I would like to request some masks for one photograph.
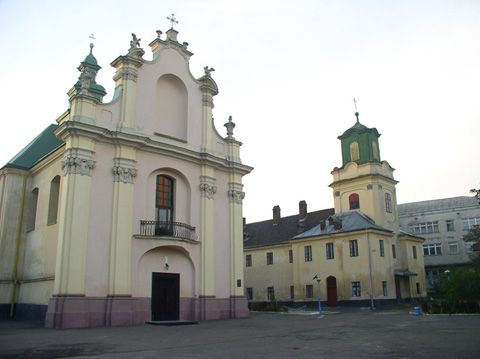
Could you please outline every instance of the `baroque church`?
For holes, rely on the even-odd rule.
[[[398,182],[394,178],[393,169],[387,161],[380,159],[379,134],[376,128],[369,128],[360,123],[359,114],[355,113],[357,122],[337,138],[341,141],[342,165],[332,170],[333,181],[331,185],[334,201],[334,208],[311,212],[307,212],[307,202],[300,201],[298,215],[281,217],[280,206],[273,207],[273,219],[247,224],[244,229],[245,277],[246,296],[251,303],[276,300],[285,303],[313,303],[319,299],[329,306],[340,304],[354,304],[374,307],[382,303],[412,300],[426,296],[425,276],[422,246],[423,238],[400,230],[395,186]]]
[[[244,317],[249,314],[244,294],[242,201],[244,197],[242,177],[253,170],[240,161],[240,142],[233,137],[234,123],[230,117],[226,123],[226,135],[221,136],[214,126],[212,111],[218,88],[212,76],[213,68],[205,67],[203,75],[197,78],[190,72],[188,43],[177,41],[178,32],[172,27],[164,35],[160,30],[150,44],[152,59],[146,59],[138,38],[133,34],[127,54],[119,56],[110,64],[115,68],[115,90],[111,102],[102,101],[107,92],[95,79],[100,68],[93,54],[93,46],[78,68],[81,76],[68,93],[69,108],[0,170],[0,317],[43,319],[48,328],[72,328],[101,326],[134,325],[148,321],[201,320]]]

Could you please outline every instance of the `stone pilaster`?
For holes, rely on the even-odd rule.
[[[238,175],[231,175],[231,179],[235,179],[235,182],[230,182],[228,191],[229,205],[229,216],[230,258],[231,287],[230,294],[233,298],[244,296],[243,260],[243,229],[242,206],[242,201],[245,196],[243,190],[243,186],[240,182],[242,178]],[[233,311],[233,316],[236,311]]]
[[[113,199],[112,218],[111,239],[110,262],[109,291],[109,295],[131,295],[131,244],[133,233],[132,222],[133,214],[134,188],[133,184],[137,171],[135,168],[136,163],[135,158],[135,149],[122,146],[116,147],[116,156],[113,161],[112,173],[113,175]]]
[[[201,208],[201,231],[200,235],[201,245],[202,266],[201,271],[201,282],[200,295],[205,298],[210,298],[215,296],[215,254],[214,231],[214,197],[217,190],[215,182],[216,182],[214,169],[207,167],[203,167],[199,185]]]
[[[91,180],[92,172],[95,166],[93,147],[95,143],[84,139],[82,148],[67,148],[62,164],[62,168],[65,174],[61,188],[61,199],[59,219],[59,228],[54,289],[53,294],[58,295],[85,295],[85,270],[89,223]]]

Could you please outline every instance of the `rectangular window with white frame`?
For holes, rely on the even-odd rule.
[[[326,244],[326,258],[329,259],[334,259],[334,243],[332,242]]]
[[[436,243],[432,244],[424,244],[423,247],[424,256],[438,256],[442,255],[442,252],[441,243]]]
[[[459,246],[457,242],[449,242],[448,245],[449,250],[449,254],[454,255],[459,253]]]
[[[480,226],[480,217],[476,217],[474,218],[470,218],[462,219],[462,229],[467,231],[474,227],[475,226]]]
[[[447,232],[451,232],[455,231],[454,220],[446,220],[446,228]]]
[[[361,288],[360,281],[353,281],[352,284],[352,297],[361,297]]]
[[[439,228],[438,221],[434,221],[430,222],[426,222],[414,224],[410,226],[410,231],[414,234],[416,234],[439,233]]]

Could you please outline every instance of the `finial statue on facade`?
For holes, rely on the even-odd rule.
[[[177,19],[176,19],[174,14],[172,13],[171,15],[166,18],[171,22],[171,29],[173,29],[174,24],[178,24],[178,23]]]
[[[216,70],[212,67],[206,66],[204,68],[205,76],[209,77],[211,76],[211,72],[215,71]]]
[[[158,40],[159,38],[160,40],[162,33],[162,31],[160,30],[156,30]]]
[[[229,116],[228,121],[228,122],[224,124],[227,130],[227,139],[234,139],[233,134],[233,129],[235,128],[235,124],[232,120],[232,116]]]
[[[130,50],[135,49],[140,47],[140,43],[141,39],[137,37],[133,32],[132,35],[132,40],[130,42]]]
[[[359,121],[359,114],[357,108],[357,101],[354,97],[353,100],[355,109],[356,113],[355,111],[356,120],[357,124]]]

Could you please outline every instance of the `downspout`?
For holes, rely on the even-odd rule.
[[[368,234],[368,230],[366,228],[366,234],[368,250],[369,271],[370,287],[370,309],[373,310],[375,309],[373,295],[373,276],[372,271],[371,254],[371,250],[370,239]]]
[[[22,232],[24,212],[25,202],[26,180],[26,175],[23,175],[22,189],[21,196],[19,212],[19,219],[17,223],[16,237],[15,244],[16,245],[15,252],[14,263],[12,275],[12,281],[13,287],[10,306],[9,317],[11,320],[14,315],[15,301],[17,293],[17,288],[20,284],[17,277],[18,271],[18,267],[20,248],[20,244]]]

